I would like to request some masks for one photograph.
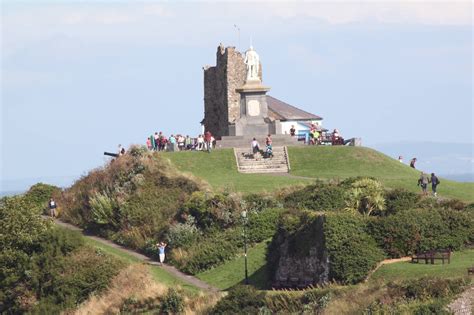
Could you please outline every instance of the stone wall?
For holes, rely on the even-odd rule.
[[[279,257],[272,281],[272,286],[276,288],[304,288],[310,286],[324,283],[329,280],[329,259],[328,252],[325,246],[325,241],[323,228],[324,224],[324,216],[320,216],[305,230],[299,231],[285,239],[279,239],[278,257]],[[300,252],[302,247],[307,247],[304,252]],[[278,237],[284,237],[282,234]]]
[[[240,116],[240,95],[236,90],[244,85],[246,76],[246,64],[245,66],[243,55],[233,47],[225,47],[221,44],[217,49],[216,56],[216,66],[210,67],[204,67],[204,121],[205,129],[210,131],[218,139],[223,136],[229,136],[229,124],[233,124]],[[260,64],[260,79],[262,76],[262,68]]]

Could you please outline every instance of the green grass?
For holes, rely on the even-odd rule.
[[[191,293],[196,293],[200,290],[198,288],[182,281],[176,278],[175,277],[159,267],[150,265],[148,267],[153,278],[156,281],[171,287],[179,286]],[[84,237],[85,244],[95,248],[97,248],[110,255],[119,259],[127,264],[141,263],[142,261],[135,257],[129,254],[111,246],[102,243],[90,238]],[[66,230],[71,233],[76,233],[81,235],[83,234],[77,231],[72,231],[59,226],[57,227]]]
[[[161,153],[167,158],[181,171],[190,173],[205,180],[215,189],[221,189],[233,191],[248,192],[252,192],[271,191],[286,186],[299,183],[308,183],[312,181],[311,179],[298,179],[272,175],[260,174],[243,174],[238,172],[233,149],[220,149],[214,151],[210,154],[206,152],[191,151],[167,153]]]
[[[435,260],[435,264],[433,265],[422,262],[416,264],[409,262],[402,262],[385,265],[380,268],[371,276],[370,281],[381,281],[385,282],[399,280],[414,279],[428,276],[446,278],[450,278],[466,276],[468,267],[474,266],[474,249],[466,250],[452,253],[451,262],[450,264],[445,263],[444,265],[439,261]]]
[[[241,255],[213,269],[198,274],[197,277],[206,282],[221,289],[227,289],[236,285],[236,284],[243,283],[245,278],[244,265],[244,256]],[[249,283],[254,286],[260,289],[265,289],[268,283],[268,278],[266,270],[266,261],[265,257],[267,245],[267,242],[262,242],[253,247],[248,250],[248,267]]]
[[[231,191],[250,192],[271,191],[286,186],[302,183],[311,183],[313,179],[341,179],[358,176],[369,176],[374,177],[382,181],[387,188],[403,188],[416,192],[420,192],[417,182],[421,170],[415,170],[373,149],[361,147],[333,146],[301,146],[301,147],[288,147],[291,167],[290,174],[307,178],[309,179],[261,174],[244,174],[238,173],[235,159],[232,149],[225,149],[215,150],[210,154],[203,152],[187,152],[163,153],[179,170],[190,173],[205,180],[215,189],[226,189]],[[437,191],[441,197],[455,198],[474,203],[474,183],[463,183],[442,179]],[[437,170],[423,170],[430,173]]]
[[[335,146],[336,147],[326,146],[312,147],[288,147],[292,170],[291,174],[300,176],[304,176],[323,179],[341,179],[358,176],[367,176],[374,177],[382,181],[386,187],[393,188],[404,188],[411,191],[418,192],[421,190],[417,185],[417,181],[420,175],[420,170],[416,170],[393,159],[375,150],[369,148],[359,147]],[[441,183],[438,187],[438,194],[443,197],[456,198],[470,202],[474,202],[474,183],[463,183],[452,181],[445,179],[441,179]],[[435,172],[437,170],[423,170],[428,173]]]

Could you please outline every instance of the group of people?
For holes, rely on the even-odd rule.
[[[330,144],[333,145],[345,145],[352,140],[345,140],[340,133],[338,129],[334,129],[332,133],[327,133],[327,130],[322,128],[318,123],[314,124],[310,124],[310,129],[305,140],[306,143],[310,145]],[[296,130],[293,124],[290,129],[290,135],[293,137],[297,136],[296,134]]]
[[[272,134],[268,134],[265,140],[265,147],[266,145],[265,151],[261,150],[259,142],[254,137],[251,143],[251,150],[254,157],[257,161],[259,155],[261,155],[265,158],[273,158],[272,140],[271,135]]]
[[[437,197],[437,187],[440,183],[440,182],[439,178],[434,174],[436,173],[431,173],[431,176],[430,176],[422,171],[418,180],[418,186],[420,186],[422,190],[422,194],[424,195],[428,195],[428,185],[431,184],[432,192],[433,196]],[[416,169],[415,165],[417,161],[417,160],[416,156],[410,160],[409,165],[411,168]],[[399,156],[398,158],[399,162],[403,163],[403,156]]]
[[[203,134],[199,134],[197,138],[193,138],[188,135],[185,136],[180,134],[175,135],[171,134],[170,137],[166,137],[160,130],[160,133],[156,132],[147,138],[146,143],[148,149],[154,151],[179,151],[190,150],[205,151],[210,152],[215,146],[216,141],[209,130]]]

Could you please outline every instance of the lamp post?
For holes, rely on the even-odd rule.
[[[246,228],[248,221],[247,212],[248,211],[244,210],[241,215],[242,215],[243,223],[244,223],[243,227],[244,245],[244,250],[245,270],[245,284],[248,285],[248,270],[247,251],[247,239]]]

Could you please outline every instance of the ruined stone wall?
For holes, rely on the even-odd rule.
[[[240,95],[236,90],[244,85],[246,76],[246,67],[243,55],[233,47],[224,48],[221,44],[217,49],[216,58],[216,66],[212,67],[204,67],[204,99],[205,115],[204,119],[205,129],[210,131],[217,138],[229,135],[229,130],[228,125],[234,123],[240,116]],[[260,66],[260,78],[261,76],[261,64]]]
[[[278,248],[274,249],[278,251],[277,255],[278,259],[272,281],[272,286],[276,288],[303,288],[311,285],[315,285],[325,283],[329,280],[329,260],[328,252],[325,246],[325,240],[323,228],[324,224],[324,216],[319,216],[311,225],[293,235],[285,238],[283,234],[279,235]],[[301,247],[308,247],[301,254]]]

